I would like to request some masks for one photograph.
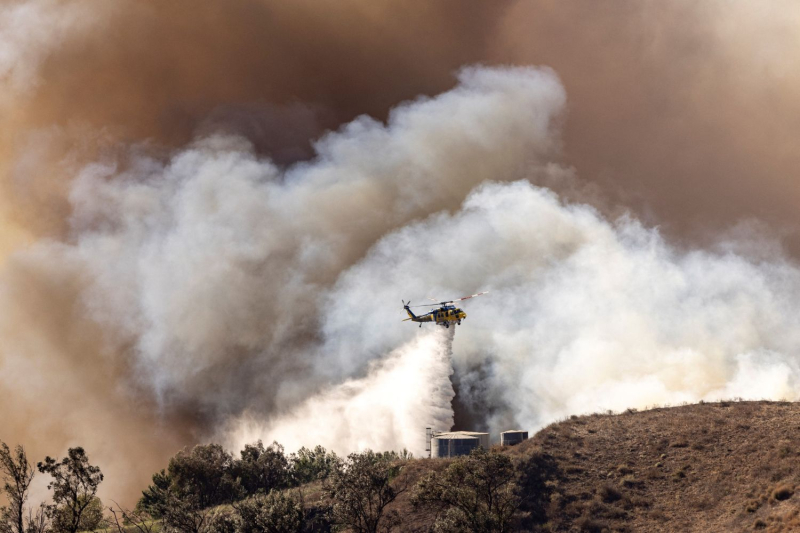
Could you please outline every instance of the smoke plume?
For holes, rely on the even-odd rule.
[[[453,413],[451,407],[454,393],[450,379],[453,331],[438,327],[439,332],[428,330],[369,366],[365,377],[346,381],[312,396],[284,414],[265,421],[260,416],[252,417],[247,414],[232,423],[225,433],[231,448],[240,449],[246,444],[261,439],[280,442],[291,450],[317,443],[343,455],[368,448],[380,450],[398,450],[405,449],[419,457],[425,457],[426,444],[424,437],[425,426],[440,431],[449,431],[453,425]]]
[[[462,286],[488,288],[493,292],[464,306],[468,316],[453,342],[454,365],[462,389],[473,391],[475,404],[483,409],[484,423],[495,434],[512,427],[534,428],[571,414],[736,397],[797,399],[800,364],[796,355],[800,339],[794,325],[799,318],[800,268],[767,245],[760,251],[736,252],[735,243],[720,242],[718,249],[681,251],[668,244],[657,231],[628,216],[609,221],[588,205],[564,203],[553,192],[522,181],[509,184],[486,184],[476,189],[455,214],[438,214],[382,238],[365,259],[340,277],[333,299],[354,303],[368,296],[388,300],[399,285],[414,294],[455,294]],[[369,334],[356,326],[370,314],[354,305],[348,324],[333,316],[339,336],[355,346],[369,345]],[[453,265],[462,265],[455,276],[440,276]]]
[[[797,161],[797,28],[800,12],[790,1],[762,5],[724,2],[426,1],[209,0],[205,1],[8,0],[0,8],[0,158],[0,440],[25,444],[31,457],[63,453],[67,446],[82,445],[106,473],[105,494],[131,499],[181,446],[216,438],[234,447],[257,437],[296,446],[323,444],[343,453],[362,447],[421,449],[424,427],[460,423],[495,432],[515,426],[530,430],[572,413],[737,396],[796,399],[798,372],[797,190],[792,179]],[[401,323],[400,300],[449,299],[481,290],[492,292],[463,306],[469,316],[455,337]]]

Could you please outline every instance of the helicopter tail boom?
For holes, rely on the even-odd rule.
[[[401,300],[403,304],[404,308],[407,312],[410,318],[409,319],[405,319],[404,321],[409,320],[416,320],[418,317],[410,310],[409,305],[412,302],[406,302]]]

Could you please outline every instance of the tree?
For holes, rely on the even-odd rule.
[[[142,492],[142,496],[136,506],[135,512],[140,513],[146,513],[155,518],[161,518],[165,507],[168,501],[168,495],[171,485],[171,478],[163,469],[152,476],[153,484],[149,486],[146,490]],[[122,508],[120,512],[122,515]]]
[[[290,482],[289,463],[282,446],[276,442],[265,448],[260,440],[255,444],[247,444],[241,452],[241,459],[234,463],[234,473],[246,495],[267,494],[272,490],[286,488]]]
[[[145,513],[153,517],[162,519],[166,531],[193,533],[233,531],[234,527],[230,512],[211,508],[237,500],[239,489],[234,477],[235,470],[233,457],[218,444],[196,445],[191,451],[183,450],[174,456],[170,461],[167,469],[154,474],[152,478],[153,482],[142,494],[134,513],[140,516]],[[119,512],[124,520],[125,514],[120,508]]]
[[[71,533],[76,533],[81,525],[81,520],[88,507],[93,504],[99,484],[103,481],[103,475],[98,467],[90,464],[83,448],[78,447],[69,449],[66,457],[59,461],[48,456],[43,462],[36,463],[39,471],[50,475],[53,479],[48,485],[48,489],[54,490],[53,499],[55,505],[49,507],[50,515],[54,520],[58,520],[59,530]]]
[[[306,519],[302,495],[289,495],[278,491],[274,491],[266,495],[259,495],[248,499],[234,505],[239,517],[239,528],[238,533],[299,533],[303,531]]]
[[[290,458],[291,470],[291,476],[293,484],[299,485],[326,478],[338,463],[338,458],[335,453],[329,452],[323,447],[318,445],[313,450],[303,447],[296,453],[291,454]]]
[[[12,452],[4,441],[0,446],[0,475],[3,479],[4,485],[4,491],[8,500],[9,506],[0,508],[0,531],[7,531],[11,533],[26,533],[24,515],[25,503],[27,499],[30,485],[36,471],[29,462],[22,446],[17,446]]]
[[[470,455],[457,458],[442,472],[433,472],[421,480],[416,486],[412,501],[415,506],[427,506],[439,509],[442,513],[435,524],[436,531],[446,532],[467,531],[482,533],[504,533],[512,530],[512,520],[520,504],[517,492],[516,473],[512,461],[505,455],[495,452],[490,452],[480,447],[473,450]]]
[[[31,509],[28,509],[28,516],[26,522],[26,533],[51,533],[50,522],[48,516],[48,507],[43,501],[35,512]]]
[[[399,516],[396,512],[384,515],[385,507],[406,490],[406,486],[393,486],[391,482],[398,474],[401,468],[395,461],[385,460],[383,456],[368,450],[362,453],[350,454],[346,461],[340,462],[332,471],[324,487],[326,494],[334,500],[331,512],[334,523],[348,527],[358,533],[376,533],[381,529],[387,531],[400,523]]]
[[[168,492],[166,502],[162,509],[162,519],[165,531],[184,533],[201,533],[207,530],[212,516],[212,510],[198,506],[196,497],[192,495],[183,498],[179,497],[173,492]]]
[[[171,493],[163,514],[161,531],[165,533],[236,533],[237,525],[235,517],[229,508],[222,506],[211,508],[198,508],[194,502],[178,498]],[[146,531],[145,527],[139,527],[138,531]]]
[[[89,499],[89,503],[82,512],[77,527],[77,531],[93,531],[99,527],[103,521],[103,504],[99,497],[93,497]],[[52,521],[51,528],[54,533],[68,532],[72,530],[71,526],[73,513],[71,506],[64,504],[55,508],[51,513]],[[88,496],[80,498],[88,498]]]
[[[187,501],[192,500],[192,504],[202,509],[232,501],[236,497],[235,483],[232,475],[233,457],[218,444],[196,445],[190,452],[184,450],[180,452],[170,460],[168,470],[169,490],[174,492],[176,496]],[[156,480],[154,475],[154,482],[159,483],[166,480]]]

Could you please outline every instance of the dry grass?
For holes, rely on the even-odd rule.
[[[772,531],[787,531],[800,525],[800,511],[794,511],[795,480],[799,474],[800,438],[800,404],[784,402],[751,402],[730,401],[628,412],[617,415],[596,415],[574,417],[544,429],[530,440],[508,452],[520,457],[532,452],[551,454],[557,465],[557,473],[547,517],[548,529],[552,531],[645,531],[744,531],[756,528]]]

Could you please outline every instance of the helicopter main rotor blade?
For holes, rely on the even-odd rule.
[[[490,291],[485,291],[483,292],[482,292],[465,297],[460,298],[452,301],[453,302],[447,302],[449,303],[466,300],[469,299],[482,295],[486,294]]]
[[[479,296],[487,294],[490,291],[484,291],[479,293],[457,299],[453,300],[445,301],[438,302],[433,304],[425,304],[410,306],[409,307],[417,308],[418,307],[433,307],[445,305],[473,298]],[[435,301],[431,297],[430,300]]]

